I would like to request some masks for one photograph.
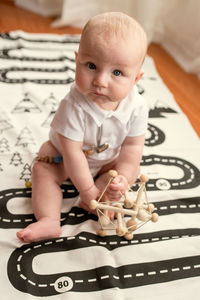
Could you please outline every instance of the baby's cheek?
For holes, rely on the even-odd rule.
[[[84,85],[87,80],[87,75],[85,71],[84,73],[84,70],[78,68],[76,72],[75,79],[77,85],[83,87],[81,86],[85,86]]]

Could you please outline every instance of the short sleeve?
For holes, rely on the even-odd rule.
[[[129,128],[127,136],[133,137],[135,136],[139,136],[145,134],[146,134],[148,122],[148,107],[145,100],[141,95],[137,106],[135,108],[130,119],[129,126]]]
[[[73,104],[72,101],[71,101],[67,99],[63,99],[65,100],[62,100],[56,113],[51,124],[51,128],[52,127],[54,131],[70,139],[76,141],[83,141],[84,135],[84,115],[83,111],[80,106],[76,105],[78,104]]]

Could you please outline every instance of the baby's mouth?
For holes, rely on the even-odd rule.
[[[95,95],[100,96],[105,96],[105,95],[99,92],[94,92]]]

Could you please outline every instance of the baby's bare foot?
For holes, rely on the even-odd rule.
[[[110,200],[116,200],[116,201],[120,200],[122,196],[126,190],[128,186],[128,183],[126,178],[122,175],[119,175],[115,177],[110,184],[107,190],[107,195]]]
[[[17,231],[17,236],[22,242],[27,243],[28,243],[41,240],[50,238],[54,238],[60,236],[62,231],[60,225],[60,221],[53,220],[49,218],[45,218],[40,220],[35,223],[33,223],[28,226],[24,229],[23,229],[18,232]]]

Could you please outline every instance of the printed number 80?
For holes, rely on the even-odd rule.
[[[66,292],[72,289],[73,285],[73,282],[71,278],[66,276],[65,276],[58,278],[55,282],[54,287],[57,292],[62,293]]]

